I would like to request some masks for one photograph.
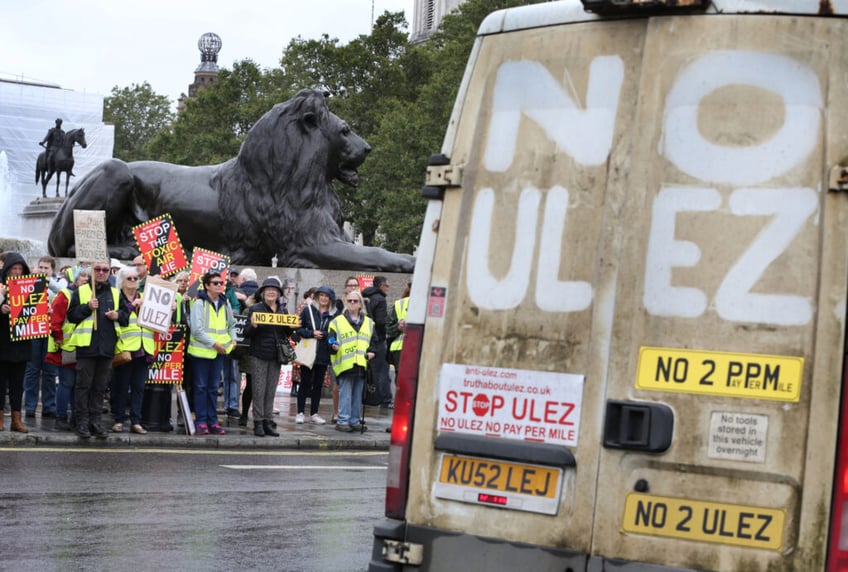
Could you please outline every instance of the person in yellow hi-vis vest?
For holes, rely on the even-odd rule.
[[[137,324],[138,312],[142,299],[137,289],[140,278],[135,266],[122,266],[116,275],[116,286],[120,291],[120,305],[130,313],[128,325],[117,329],[118,337],[116,352],[128,351],[133,359],[116,367],[112,377],[111,398],[111,409],[114,421],[112,432],[122,433],[127,417],[127,401],[129,397],[130,432],[146,435],[147,431],[141,424],[143,396],[148,373],[148,357],[155,353],[152,334],[144,337],[141,327]]]
[[[67,320],[76,325],[68,343],[77,349],[77,377],[74,401],[78,436],[89,439],[93,433],[96,437],[104,439],[109,435],[101,424],[103,400],[111,372],[117,339],[116,322],[125,327],[129,320],[129,311],[119,306],[119,291],[109,285],[110,267],[108,261],[97,263],[93,266],[95,287],[93,292],[90,284],[85,284],[73,292],[67,314]]]
[[[331,321],[328,329],[330,348],[332,353],[331,362],[339,387],[339,410],[336,429],[343,432],[364,431],[366,427],[361,422],[362,397],[368,363],[375,356],[374,323],[366,314],[361,293],[357,291],[344,294],[345,312]]]
[[[203,287],[191,307],[190,318],[190,339],[187,353],[190,359],[193,382],[196,426],[198,435],[218,434],[223,436],[224,432],[217,418],[217,391],[224,365],[224,357],[234,349],[236,336],[235,323],[232,308],[224,295],[225,280],[219,271],[205,273],[201,280]]]
[[[76,362],[69,359],[63,361],[63,352],[73,352],[74,348],[68,344],[74,331],[75,324],[68,322],[66,318],[73,291],[90,281],[92,271],[90,266],[77,266],[73,269],[69,269],[69,284],[55,295],[51,307],[51,336],[48,341],[48,351],[46,359],[57,367],[59,381],[56,391],[56,399],[57,415],[54,428],[58,431],[76,430],[76,418],[74,414],[74,390],[76,382]]]

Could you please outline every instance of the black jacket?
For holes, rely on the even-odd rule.
[[[374,342],[385,342],[386,338],[386,327],[388,316],[387,304],[386,297],[379,288],[372,286],[362,291],[362,296],[368,299],[368,314],[374,322]]]
[[[127,326],[129,322],[130,312],[120,304],[120,292],[119,297],[119,307],[115,308],[112,292],[112,288],[108,283],[96,284],[94,295],[97,299],[99,304],[97,311],[97,329],[92,332],[91,345],[84,347],[77,347],[77,358],[93,358],[114,357],[117,340],[116,322],[107,318],[105,313],[114,309],[118,311],[118,318],[117,323],[123,326]],[[80,304],[80,292],[77,288],[72,294],[67,314],[67,320],[72,323],[77,324],[91,316],[92,311],[87,304]]]
[[[248,309],[247,316],[248,320],[244,332],[244,337],[250,339],[249,355],[267,361],[278,361],[277,342],[288,344],[288,338],[291,334],[291,328],[278,326],[266,325],[251,326],[250,319],[254,312],[272,313],[271,308],[263,301],[253,305]],[[277,314],[286,314],[282,304],[278,304]]]
[[[31,359],[31,340],[11,341],[9,314],[0,312],[0,362],[16,363],[27,362]],[[23,264],[23,276],[31,273],[30,269],[23,256],[16,252],[11,252],[6,257],[3,268],[0,272],[0,283],[6,284],[6,271],[14,264]],[[2,304],[7,304],[9,300],[4,300]]]

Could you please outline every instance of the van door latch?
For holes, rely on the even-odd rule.
[[[673,433],[674,419],[673,411],[666,404],[651,402],[619,401],[607,401],[603,441],[604,447],[660,453],[667,450],[671,443]]]
[[[841,192],[848,191],[848,167],[840,165],[836,165],[831,168],[829,173],[828,188],[829,192]]]
[[[383,541],[382,556],[385,561],[403,564],[416,565],[422,564],[423,560],[423,545],[421,544],[385,539]]]

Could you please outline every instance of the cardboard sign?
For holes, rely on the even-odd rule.
[[[182,382],[185,347],[185,329],[181,326],[172,326],[166,334],[154,333],[155,354],[153,362],[148,365],[148,376],[147,383],[166,384],[177,384]]]
[[[300,320],[299,316],[290,314],[282,314],[267,312],[254,312],[255,322],[256,325],[268,325],[292,327],[300,327]]]
[[[111,262],[107,246],[105,215],[105,211],[73,210],[76,257],[79,261],[90,262]]]
[[[196,296],[197,292],[200,287],[200,280],[202,276],[211,270],[220,272],[222,279],[226,281],[228,277],[228,269],[230,265],[230,261],[229,256],[204,249],[195,247],[192,254],[188,294],[192,297]]]
[[[145,289],[141,305],[138,311],[138,325],[166,335],[170,330],[173,311],[172,306],[176,300],[178,285],[154,276],[148,276],[146,280]]]
[[[9,316],[11,340],[16,341],[49,337],[50,331],[50,322],[48,292],[47,287],[49,279],[43,274],[10,277],[7,281],[7,289],[6,298],[11,310]]]
[[[132,228],[133,235],[143,258],[151,275],[159,275],[166,278],[188,267],[187,261],[173,221],[170,215],[166,213]]]
[[[290,393],[293,381],[293,368],[292,364],[282,364],[280,370],[277,387],[277,392]]]
[[[443,364],[439,381],[438,430],[570,446],[577,446],[584,376],[575,374],[452,364]]]

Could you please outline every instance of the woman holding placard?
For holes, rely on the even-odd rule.
[[[142,329],[137,322],[137,314],[142,298],[138,291],[140,277],[134,267],[123,266],[118,272],[116,279],[116,286],[120,291],[120,306],[129,313],[129,324],[125,327],[117,327],[118,340],[116,348],[116,355],[124,355],[128,352],[131,359],[122,363],[113,362],[114,367],[111,392],[111,409],[114,419],[113,432],[122,433],[127,418],[126,405],[129,397],[130,409],[129,415],[131,426],[130,431],[139,434],[148,433],[141,425],[141,418],[144,390],[148,369],[148,356],[153,354],[152,340],[143,340]]]
[[[7,387],[9,392],[11,415],[11,430],[23,433],[29,433],[22,420],[22,410],[23,382],[27,363],[31,357],[31,343],[29,339],[16,341],[11,341],[10,319],[11,309],[7,295],[7,279],[30,274],[30,269],[22,255],[16,252],[9,252],[5,257],[3,266],[0,272],[0,401],[5,401]],[[4,429],[3,416],[0,412],[0,430]]]
[[[245,338],[251,339],[249,350],[253,403],[254,435],[259,437],[280,435],[274,429],[272,420],[277,383],[279,378],[281,363],[287,363],[289,358],[285,350],[289,343],[291,328],[286,326],[274,325],[267,318],[267,314],[287,314],[282,298],[283,293],[280,282],[274,278],[267,278],[255,294],[255,298],[260,301],[250,307],[247,314],[249,322],[244,331]]]

